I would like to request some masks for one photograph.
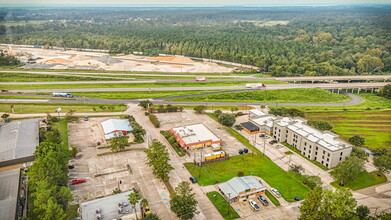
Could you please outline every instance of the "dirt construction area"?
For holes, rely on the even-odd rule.
[[[143,150],[147,147],[145,143],[128,146],[129,151],[117,153],[113,153],[102,156],[97,155],[111,151],[107,148],[101,149],[97,148],[96,143],[103,140],[103,134],[100,123],[109,117],[99,117],[97,118],[91,118],[87,121],[80,120],[76,123],[69,124],[69,144],[74,145],[79,147],[80,151],[76,159],[73,159],[69,162],[75,166],[69,173],[69,186],[74,197],[73,203],[79,203],[110,195],[112,195],[114,190],[118,188],[123,192],[133,189],[139,190],[140,195],[149,200],[149,205],[152,211],[157,213],[163,219],[173,219],[172,213],[168,211],[168,205],[169,194],[164,184],[152,174],[151,168],[145,165],[146,159],[146,155]],[[86,182],[74,185],[70,184],[72,180],[78,178],[87,178]]]
[[[239,155],[239,150],[246,148],[242,143],[232,136],[217,122],[205,114],[197,114],[192,111],[182,111],[184,112],[172,113],[161,113],[156,115],[161,123],[161,130],[168,130],[171,128],[179,127],[197,124],[203,124],[212,132],[218,137],[224,141],[221,144],[223,150],[231,156]],[[188,161],[186,162],[193,162],[194,156],[197,157],[202,152],[202,154],[211,153],[211,147],[207,147],[207,148],[190,151],[190,157],[186,157]]]
[[[169,72],[206,73],[218,73],[231,72],[233,68],[224,67],[211,62],[196,62],[186,57],[176,56],[153,57],[130,55],[122,55],[112,56],[107,53],[97,52],[86,52],[71,50],[62,50],[35,48],[22,48],[15,46],[12,49],[12,53],[19,58],[23,60],[32,60],[37,63],[26,64],[23,68],[34,69],[77,69],[100,70],[127,71]]]

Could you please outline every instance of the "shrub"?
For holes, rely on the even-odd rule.
[[[160,122],[157,117],[153,114],[149,114],[148,116],[151,122],[155,127],[155,128],[159,128],[160,126]]]
[[[244,172],[243,171],[239,171],[237,174],[238,177],[240,177],[244,176]]]
[[[221,114],[218,118],[218,121],[223,125],[230,127],[234,124],[236,120],[234,115],[225,113]]]

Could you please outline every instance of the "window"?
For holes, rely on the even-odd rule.
[[[301,153],[305,156],[305,152]]]
[[[309,160],[310,159],[310,155],[308,155]]]
[[[305,146],[308,144],[305,142],[304,145]]]
[[[324,161],[321,161],[321,164],[324,164]]]
[[[309,150],[309,154],[311,154],[311,150]]]
[[[304,151],[306,151],[306,148],[304,146]]]
[[[319,153],[316,151],[315,154],[316,155]]]
[[[316,150],[318,150],[318,147],[316,147]]]
[[[317,157],[315,157],[314,160],[317,160]]]
[[[311,150],[312,146],[312,145],[310,145],[309,147]]]
[[[323,154],[322,159],[324,159],[324,155]]]
[[[340,157],[339,160],[340,162],[342,159],[342,157]]]
[[[325,154],[325,151],[323,149],[323,154]]]
[[[329,162],[329,158],[327,158],[327,162]]]
[[[328,163],[326,163],[326,167],[328,167]]]
[[[341,157],[343,154],[343,152],[341,152],[340,155]]]
[[[328,157],[330,157],[330,153],[328,153]]]

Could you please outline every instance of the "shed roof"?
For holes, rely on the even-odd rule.
[[[250,131],[259,131],[259,127],[254,124],[250,122],[245,122],[240,124],[245,128]]]
[[[196,143],[206,141],[218,142],[222,142],[223,141],[219,138],[211,131],[205,126],[202,124],[194,124],[196,125],[192,125],[174,128],[173,129],[177,135],[181,138],[186,145],[190,145]]]
[[[128,132],[133,130],[128,120],[124,119],[109,119],[101,123],[102,126],[104,131],[104,134],[107,134],[112,133],[118,131],[126,131]]]
[[[16,159],[28,157],[33,156],[36,148],[39,144],[39,130],[38,119],[29,119],[25,120],[11,122],[6,124],[0,125],[0,162],[8,161]]]
[[[252,109],[248,111],[250,112],[250,113],[255,115],[258,116],[262,116],[267,115],[265,113],[258,109]]]
[[[220,189],[224,194],[224,195],[230,199],[237,197],[241,192],[245,192],[247,190],[254,189],[258,189],[265,188],[263,185],[252,176],[245,176],[243,177],[235,177],[222,184],[218,186]]]

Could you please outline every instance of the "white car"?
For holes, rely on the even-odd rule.
[[[249,200],[249,203],[252,208],[256,211],[259,211],[260,209],[260,208],[257,203],[253,200]]]
[[[281,195],[277,189],[273,188],[271,188],[270,191],[278,198],[282,197],[281,196]]]

